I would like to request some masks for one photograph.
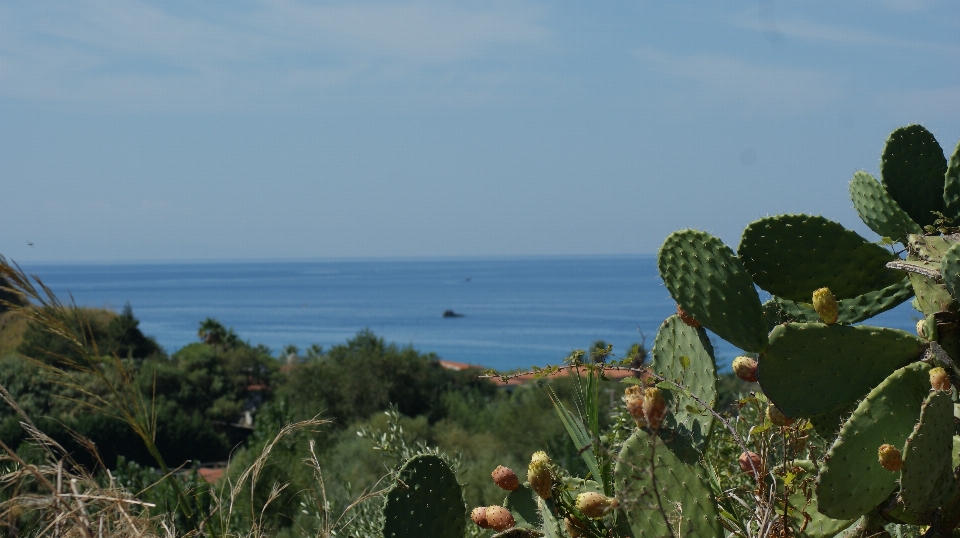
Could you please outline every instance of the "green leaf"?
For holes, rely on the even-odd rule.
[[[750,435],[752,436],[756,434],[764,432],[768,430],[772,427],[772,423],[765,421],[764,424],[752,427],[750,431]]]
[[[668,381],[662,381],[658,383],[657,382],[656,387],[662,390],[673,390],[676,388],[674,384]]]
[[[600,481],[603,477],[600,471],[590,434],[586,429],[581,421],[566,408],[551,389],[548,393],[561,421],[570,437],[587,466],[594,479]]]
[[[642,380],[636,377],[630,376],[631,377],[626,377],[621,380],[620,382],[624,384],[635,385],[641,385],[643,384]]]
[[[690,358],[686,356],[680,356],[679,359],[682,368],[685,370],[690,367]]]

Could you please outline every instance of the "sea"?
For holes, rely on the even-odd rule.
[[[314,343],[328,350],[367,328],[386,341],[436,355],[443,359],[505,371],[560,363],[576,349],[587,349],[599,339],[613,346],[613,354],[622,357],[636,342],[651,347],[661,322],[675,311],[675,305],[658,275],[654,256],[586,256],[443,259],[28,265],[23,269],[37,276],[63,300],[73,300],[78,305],[122,310],[129,303],[144,333],[153,337],[169,354],[196,340],[200,321],[214,317],[248,343],[267,345],[276,357],[286,345],[297,345],[301,354]],[[919,315],[907,303],[872,319],[871,324],[913,331]],[[713,335],[718,364],[726,370],[739,350]],[[448,310],[463,316],[443,317]]]

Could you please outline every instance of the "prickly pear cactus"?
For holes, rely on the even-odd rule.
[[[847,230],[840,224],[821,217],[801,214],[767,217],[753,222],[744,230],[738,250],[738,255],[758,286],[776,296],[799,302],[809,302],[815,290],[826,286],[838,300],[852,298],[897,284],[903,276],[885,269],[885,264],[896,258],[889,250],[867,241],[854,232]]]
[[[453,471],[442,458],[432,455],[421,455],[408,460],[399,471],[397,481],[387,493],[383,511],[383,538],[418,538],[426,536],[442,538],[460,538],[464,537],[466,509],[460,486]]]
[[[698,453],[680,435],[666,440],[638,429],[625,443],[619,456],[614,475],[620,506],[635,537],[685,536],[710,537],[723,537],[716,501],[708,484],[707,473],[698,460]]]
[[[704,326],[741,349],[753,352],[762,352],[767,345],[766,326],[762,305],[751,278],[736,254],[717,238],[704,232],[692,230],[681,230],[670,235],[661,247],[658,256],[659,273],[671,295],[682,308]]]
[[[927,364],[915,362],[896,371],[871,391],[847,420],[825,459],[819,475],[816,490],[820,512],[834,519],[851,519],[868,513],[896,490],[900,474],[884,469],[879,463],[877,453],[880,446],[887,444],[902,448],[920,418],[921,406],[930,388]]]
[[[713,349],[703,328],[692,328],[683,323],[677,315],[668,318],[661,326],[656,336],[651,367],[655,373],[671,381],[677,381],[699,399],[712,407],[715,403],[717,392],[717,375]],[[668,426],[681,429],[681,434],[690,436],[697,449],[702,449],[712,429],[714,418],[712,414],[706,412],[696,400],[686,393],[668,388],[664,391],[670,418]]]
[[[903,501],[904,509],[920,521],[929,520],[937,508],[956,492],[956,483],[952,478],[951,451],[953,447],[952,435],[954,431],[953,416],[953,403],[947,391],[932,391],[927,397],[922,406],[920,419],[907,441],[905,446],[903,467],[900,480],[900,496]]]
[[[790,323],[778,326],[770,333],[770,347],[759,359],[758,380],[766,395],[788,416],[794,418],[806,418],[833,412],[860,399],[895,370],[920,357],[925,344],[917,337],[900,330],[865,326],[827,326],[820,323]]]

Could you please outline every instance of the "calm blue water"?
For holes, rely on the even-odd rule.
[[[660,323],[676,309],[658,276],[654,257],[619,257],[376,261],[261,262],[104,265],[29,265],[24,269],[37,275],[65,301],[71,293],[78,304],[118,310],[129,301],[144,333],[153,336],[169,353],[197,340],[198,323],[206,317],[216,318],[246,341],[268,345],[276,354],[288,343],[304,349],[314,343],[327,347],[344,342],[365,327],[388,341],[437,354],[444,359],[503,369],[558,363],[574,349],[587,348],[598,338],[609,342],[620,357],[644,333],[650,346]],[[913,331],[916,313],[906,304],[870,322]],[[734,348],[716,338],[718,362],[728,364],[737,353]],[[442,318],[448,308],[465,315],[461,318]]]

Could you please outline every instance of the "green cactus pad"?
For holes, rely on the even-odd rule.
[[[652,370],[659,375],[671,381],[677,381],[694,395],[711,406],[715,404],[717,392],[717,376],[713,348],[706,333],[702,328],[696,329],[688,326],[682,322],[678,316],[674,315],[664,321],[658,331],[653,348]],[[669,412],[675,422],[678,431],[689,434],[695,447],[699,450],[707,440],[712,428],[714,418],[712,414],[705,410],[691,397],[677,390],[663,390]]]
[[[960,298],[960,243],[956,243],[947,250],[941,261],[940,271],[943,282],[946,289],[951,296],[956,299]]]
[[[934,391],[929,394],[923,404],[920,419],[907,441],[903,455],[903,465],[900,482],[901,487],[900,494],[906,511],[916,515],[921,520],[930,514],[952,495],[956,484],[953,478],[951,453],[953,446],[952,438],[954,433],[953,406],[949,393],[944,391]]]
[[[945,177],[947,166],[943,149],[932,134],[920,125],[911,125],[894,130],[889,137],[882,153],[880,166],[883,186],[900,207],[910,216],[913,221],[922,226],[934,224],[935,217],[933,211],[944,211]]]
[[[895,370],[918,358],[925,345],[919,338],[904,331],[867,326],[854,326],[826,325],[818,323],[791,323],[776,327],[770,334],[770,347],[758,362],[758,380],[766,395],[790,418],[805,418],[830,413],[860,399]]]
[[[956,219],[960,216],[960,143],[958,143],[949,161],[947,171],[945,175],[944,198],[946,216]]]
[[[428,536],[443,538],[462,538],[464,534],[466,508],[456,476],[447,463],[435,455],[421,455],[410,459],[400,468],[397,481],[387,493],[383,511],[383,538],[410,538]]]
[[[915,235],[912,234],[908,236],[907,245],[908,250],[911,255],[908,259],[934,262],[938,264],[946,252],[956,241],[950,240],[945,236]]]
[[[874,291],[855,297],[838,301],[838,323],[847,324],[858,323],[898,306],[915,295],[910,279],[906,277],[897,283],[882,289]],[[782,313],[781,318],[789,318],[784,321],[810,322],[814,323],[820,321],[819,315],[808,305],[780,298],[771,299],[779,304],[779,308]],[[765,314],[768,307],[765,302]]]
[[[658,267],[660,275],[674,300],[705,327],[740,349],[751,352],[762,352],[766,346],[767,340],[766,325],[760,300],[751,278],[734,252],[717,238],[704,232],[692,230],[682,230],[672,233],[665,241],[658,252]]]
[[[537,502],[538,497],[526,483],[517,489],[510,492],[506,497],[502,505],[513,514],[517,526],[534,528],[542,526],[543,520]]]
[[[919,234],[923,232],[922,228],[897,204],[882,185],[868,173],[860,171],[855,173],[850,183],[849,190],[854,207],[864,223],[873,231],[882,237],[888,237],[894,240],[901,240],[908,234]]]
[[[904,277],[886,269],[884,264],[896,259],[892,252],[863,238],[856,233],[846,229],[840,224],[822,217],[801,214],[766,217],[749,224],[744,231],[738,249],[740,258],[758,286],[776,296],[799,302],[811,302],[813,291],[827,286],[837,299],[851,298],[896,284]]]
[[[665,440],[638,429],[624,444],[615,468],[614,477],[620,506],[635,536],[652,537],[667,536],[671,534],[668,528],[681,528],[681,536],[714,537],[719,538],[724,536],[717,509],[717,504],[711,492],[705,470],[697,460],[697,452],[688,445],[685,437],[678,436]]]
[[[897,487],[899,473],[888,471],[879,464],[877,452],[881,445],[888,444],[902,448],[920,417],[921,405],[930,388],[928,371],[930,367],[924,363],[916,362],[897,370],[871,391],[845,423],[824,461],[817,483],[816,492],[821,513],[835,519],[850,519],[867,513],[886,499]]]
[[[912,272],[908,274],[915,292],[916,307],[925,315],[930,315],[945,310],[956,311],[960,304],[947,291],[944,285],[922,275]]]
[[[856,519],[835,520],[820,513],[817,508],[817,497],[811,493],[809,501],[803,490],[795,490],[788,499],[790,507],[788,517],[794,530],[798,531],[806,523],[805,531],[798,536],[813,538],[829,538],[835,536],[851,525]],[[797,485],[816,476],[816,466],[811,460],[794,460],[790,470],[792,477],[791,484]],[[780,481],[781,495],[783,485]]]
[[[809,420],[815,431],[822,439],[832,442],[836,437],[840,430],[843,424],[856,407],[856,403],[852,403],[837,410],[821,415],[810,417]]]

